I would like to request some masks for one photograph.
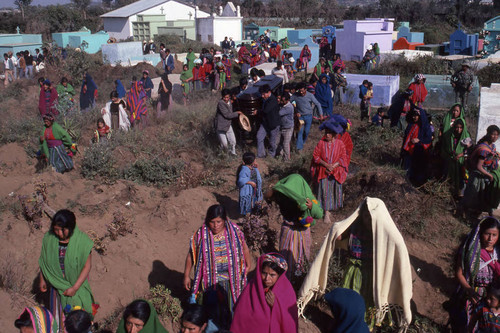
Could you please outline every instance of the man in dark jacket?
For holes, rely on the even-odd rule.
[[[225,150],[229,150],[230,154],[236,155],[236,151],[235,149],[236,143],[236,139],[231,125],[232,123],[232,119],[237,118],[241,113],[240,111],[234,112],[233,111],[230,91],[227,89],[223,89],[221,93],[222,97],[219,101],[217,106],[216,125],[216,130],[217,134],[220,144],[221,148]]]
[[[259,113],[261,120],[261,124],[257,133],[257,157],[262,158],[266,156],[264,141],[267,135],[269,138],[269,155],[274,157],[276,153],[277,141],[279,135],[280,125],[279,106],[276,97],[272,94],[270,86],[266,84],[260,87],[259,90],[264,101],[263,102],[262,108]]]

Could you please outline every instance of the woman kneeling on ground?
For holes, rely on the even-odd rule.
[[[124,312],[116,333],[168,333],[166,329],[162,325],[159,320],[156,310],[150,303],[142,299],[138,299],[129,304],[126,308]]]

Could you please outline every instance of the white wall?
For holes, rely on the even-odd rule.
[[[110,37],[114,37],[118,40],[121,39],[125,39],[129,37],[131,32],[129,23],[128,18],[103,18],[104,30],[108,33]]]
[[[241,17],[209,17],[207,18],[197,19],[197,28],[196,26],[197,33],[200,37],[202,42],[209,42],[220,46],[220,42],[223,41],[226,36],[231,37],[235,40],[241,40],[243,30]]]
[[[113,37],[117,39],[126,39],[133,36],[132,22],[137,21],[137,15],[162,15],[162,7],[165,15],[165,20],[190,20],[188,19],[194,20],[195,10],[194,8],[175,1],[169,1],[162,4],[143,11],[131,16],[128,18],[123,18],[103,17],[104,26],[104,30],[109,33],[110,37]],[[198,10],[198,17],[209,17],[208,13]],[[191,12],[191,18],[189,15]]]
[[[165,3],[143,11],[137,14],[142,15],[161,15],[162,13],[161,7],[163,10],[163,14],[165,14],[167,20],[186,20],[190,19],[189,13],[191,13],[191,20],[194,20],[195,10],[194,8],[175,1],[169,1]],[[208,13],[198,10],[198,17],[208,17],[209,15]]]
[[[216,43],[215,39],[213,38],[214,32],[213,17],[209,17],[207,18],[198,18],[196,21],[196,32],[197,36],[196,39],[201,41],[204,42]]]
[[[242,18],[234,17],[216,17],[214,20],[214,44],[219,45],[224,39],[224,37],[232,37],[234,41],[242,40]]]

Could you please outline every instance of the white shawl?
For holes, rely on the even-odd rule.
[[[128,131],[130,127],[130,122],[128,118],[128,115],[122,104],[119,104],[119,127],[121,130]],[[107,126],[111,127],[111,117],[110,106],[112,102],[113,101],[110,101],[106,103],[105,107],[101,109],[102,115],[105,122]]]
[[[344,220],[334,224],[314,260],[298,294],[298,301],[299,315],[303,315],[306,304],[315,296],[320,297],[325,293],[328,277],[328,268],[331,256],[335,248],[335,240],[356,220],[365,201],[370,215],[373,234],[373,298],[376,309],[376,324],[380,325],[389,309],[393,309],[395,323],[404,331],[411,322],[412,316],[410,306],[410,301],[412,297],[412,279],[409,255],[403,238],[393,221],[383,201],[379,199],[367,197],[352,215]]]

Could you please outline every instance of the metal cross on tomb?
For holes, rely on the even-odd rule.
[[[161,14],[163,14],[164,8],[162,7],[164,6],[160,7]]]

